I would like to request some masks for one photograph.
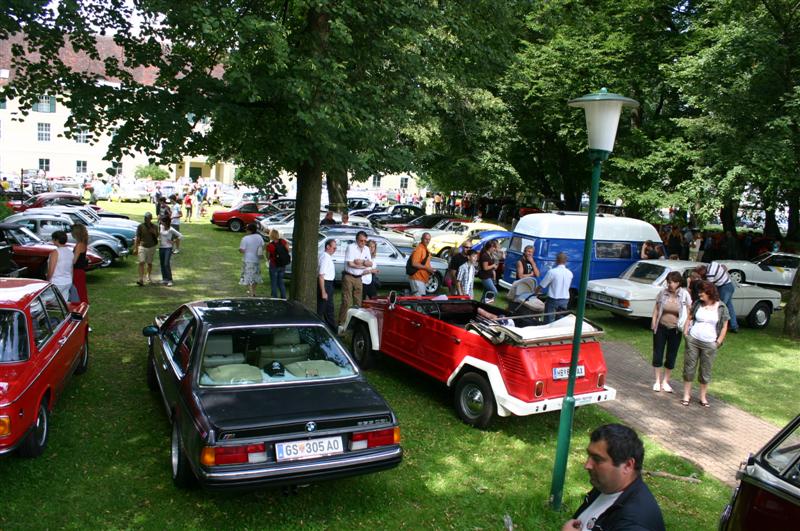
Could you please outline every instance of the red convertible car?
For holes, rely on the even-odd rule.
[[[65,303],[57,289],[47,282],[25,279],[0,279],[0,455],[16,450],[23,456],[36,457],[46,449],[49,434],[48,417],[71,375],[87,371],[89,358],[87,313],[89,305],[85,303],[71,304]]]
[[[273,214],[279,210],[271,205],[260,205],[254,202],[245,202],[237,205],[231,209],[226,211],[217,211],[212,214],[211,223],[221,227],[226,227],[235,233],[243,230],[247,224],[255,222],[257,217]]]
[[[361,368],[369,367],[375,352],[379,351],[428,375],[454,389],[454,404],[459,417],[468,424],[481,428],[487,427],[495,416],[528,415],[561,409],[566,392],[575,316],[569,314],[548,325],[539,324],[539,318],[530,315],[514,317],[506,310],[464,297],[399,297],[393,292],[386,298],[364,301],[363,308],[349,309],[345,329],[352,331],[352,354]],[[603,329],[588,321],[584,321],[574,392],[576,405],[586,405],[615,399],[616,390],[605,385],[607,368],[598,338]]]
[[[0,223],[0,245],[7,244],[12,246],[12,258],[17,265],[28,269],[24,276],[46,279],[47,271],[47,262],[50,252],[57,248],[53,245],[46,243],[28,229],[19,225],[11,223]],[[101,267],[103,263],[103,258],[91,250],[87,250],[87,258],[89,262],[88,271]],[[75,244],[67,244],[71,249]]]

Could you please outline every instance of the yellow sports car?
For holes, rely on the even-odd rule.
[[[494,230],[504,231],[506,228],[495,224],[482,222],[476,222],[472,223],[465,223],[459,226],[453,231],[433,236],[428,246],[428,250],[432,255],[436,255],[444,259],[449,259],[452,250],[460,246],[463,241],[477,237],[478,234],[485,231]]]

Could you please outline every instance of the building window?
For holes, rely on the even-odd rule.
[[[76,174],[86,174],[87,172],[87,161],[83,160],[77,160],[76,163]]]
[[[37,123],[37,138],[39,142],[49,142],[51,138],[50,137],[51,132],[49,123]]]
[[[400,180],[400,188],[402,189],[406,189],[408,188],[408,184],[409,178],[407,177],[401,177]]]
[[[50,170],[50,159],[48,158],[41,158],[40,157],[38,166],[40,171],[49,172]]]
[[[55,96],[50,96],[44,95],[39,97],[39,101],[35,104],[33,106],[32,110],[36,112],[51,113],[56,113],[56,100]]]
[[[375,188],[380,188],[381,186],[381,177],[380,175],[376,175],[372,177],[372,187]]]
[[[85,144],[89,142],[89,132],[88,128],[82,127],[76,131],[74,137],[76,143]]]
[[[6,100],[4,99],[0,99],[0,109],[6,109]]]

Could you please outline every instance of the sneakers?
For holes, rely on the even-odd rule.
[[[661,388],[664,392],[669,393],[673,393],[673,388],[666,382],[664,382],[661,386]]]
[[[172,287],[173,286],[173,282],[169,281],[165,283],[165,286],[170,287]]]
[[[660,392],[661,390],[661,385],[659,382],[655,382],[657,383],[654,383],[652,389],[656,392]]]
[[[172,251],[172,254],[178,254],[181,252],[177,249],[176,249]]]

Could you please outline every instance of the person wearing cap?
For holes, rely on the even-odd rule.
[[[144,285],[144,278],[145,266],[147,271],[147,282],[151,283],[152,266],[155,254],[159,241],[159,231],[157,226],[152,223],[152,212],[146,212],[144,216],[144,222],[138,225],[132,253],[138,257],[138,267],[139,277],[136,283],[139,287]]]

